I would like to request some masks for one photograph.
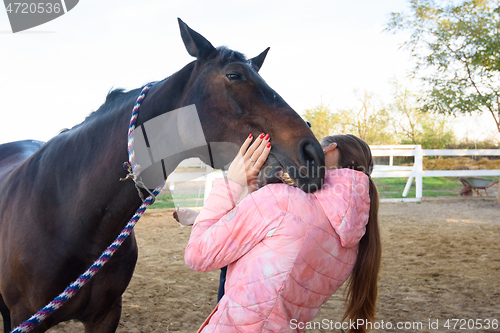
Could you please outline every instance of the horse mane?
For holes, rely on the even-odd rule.
[[[121,88],[110,89],[106,96],[105,101],[99,108],[99,109],[89,114],[82,124],[91,119],[102,114],[106,114],[110,110],[116,107],[118,103],[130,102],[131,98],[136,99],[138,94],[142,90],[144,86],[142,87],[127,91],[125,89]],[[247,62],[249,61],[243,53],[236,51],[232,50],[225,46],[217,47],[217,55],[214,60],[218,63],[223,64],[236,61]],[[158,83],[168,80],[171,77],[168,77]]]
[[[104,103],[95,111],[91,112],[85,119],[83,123],[87,122],[87,121],[99,116],[106,114],[110,111],[116,108],[117,105],[125,102],[129,102],[131,99],[136,98],[139,93],[143,87],[127,91],[122,88],[111,89],[106,96]]]
[[[58,135],[71,131],[91,121],[107,114],[111,111],[118,108],[117,107],[119,104],[131,102],[132,99],[136,99],[137,96],[144,86],[140,87],[142,88],[138,88],[127,91],[122,88],[111,89],[106,96],[104,103],[96,110],[91,112],[81,123],[77,124],[70,128],[65,128],[59,131]]]
[[[139,88],[136,88],[128,91],[123,88],[111,88],[106,96],[105,101],[97,110],[90,113],[85,119],[82,124],[101,115],[105,115],[106,114],[117,107],[117,105],[124,103],[128,103],[136,99],[138,95],[145,85],[144,85]]]
[[[139,93],[143,89],[144,85],[142,87],[126,91],[125,89],[121,88],[110,89],[107,94],[104,102],[97,110],[90,113],[82,123],[76,125],[70,129],[64,129],[59,132],[59,134],[67,132],[80,126],[81,125],[98,117],[106,114],[110,111],[117,108],[118,105],[124,103],[128,103],[136,99]],[[243,53],[232,50],[225,46],[217,47],[217,53],[215,60],[217,63],[224,64],[237,61],[242,62],[247,62],[249,61]],[[163,80],[158,82],[159,83],[168,80],[169,76]]]
[[[129,102],[131,98],[136,99],[139,93],[143,89],[145,85],[141,86],[141,87],[126,91],[124,88],[120,88],[110,89],[106,96],[105,101],[97,111],[92,112],[89,116],[93,114],[102,110],[105,112],[107,110],[112,106],[114,107],[113,103],[120,102],[120,103],[125,102]],[[169,80],[170,76],[162,80],[153,83],[160,83]]]
[[[110,89],[105,99],[105,103],[103,104],[109,103],[113,101],[122,96],[122,95],[128,93],[122,88],[117,88],[115,89]]]

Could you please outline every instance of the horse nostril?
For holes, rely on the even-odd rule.
[[[302,163],[305,168],[304,173],[309,178],[318,178],[323,179],[325,172],[324,167],[325,163],[324,159],[324,155],[320,145],[316,142],[310,139],[306,139],[301,142],[300,156],[301,154]]]

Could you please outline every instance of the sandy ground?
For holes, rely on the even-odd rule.
[[[383,245],[383,253],[377,317],[378,332],[500,332],[500,328],[494,329],[478,329],[478,319],[485,325],[487,319],[500,321],[500,207],[490,198],[449,198],[430,200],[419,203],[382,203],[380,211],[380,221]],[[148,210],[135,229],[141,253],[132,282],[124,295],[124,307],[118,333],[194,332],[215,306],[219,272],[199,273],[191,271],[184,265],[183,252],[190,233],[190,227],[181,227],[172,219],[172,210]],[[323,328],[307,329],[306,332],[340,332],[330,326],[340,321],[344,310],[342,289],[323,306],[320,315],[310,323]],[[79,323],[69,322],[53,328],[48,332],[83,332],[83,326]],[[451,328],[444,327],[448,319],[465,319],[453,328],[455,322],[450,321]],[[396,329],[398,323],[415,327],[412,329]]]

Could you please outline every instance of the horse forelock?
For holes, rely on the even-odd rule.
[[[237,51],[232,50],[226,47],[227,46],[222,46],[217,48],[217,55],[215,59],[216,63],[224,64],[236,61],[247,62],[247,59],[245,55]]]

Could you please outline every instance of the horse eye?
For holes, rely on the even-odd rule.
[[[227,76],[226,77],[231,81],[236,81],[241,79],[241,78],[240,74],[236,73],[229,73],[225,75]]]
[[[306,123],[310,129],[312,126],[312,124],[310,122],[306,121]]]

